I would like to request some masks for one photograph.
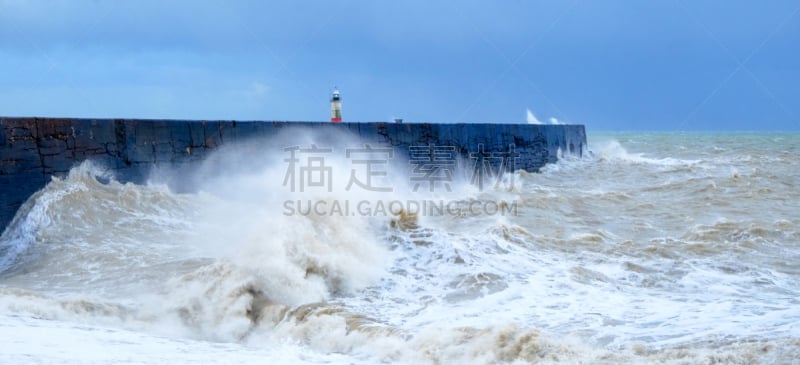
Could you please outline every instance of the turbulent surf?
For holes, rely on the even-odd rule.
[[[434,191],[413,191],[402,164],[391,167],[393,181],[404,186],[389,192],[339,188],[288,192],[285,156],[247,156],[261,162],[250,168],[231,168],[227,162],[244,158],[235,148],[224,150],[197,170],[199,184],[179,190],[155,177],[143,185],[117,182],[112,171],[87,161],[28,199],[0,239],[0,334],[7,362],[62,362],[343,363],[679,363],[794,363],[800,353],[800,134],[627,134],[591,135],[589,157],[564,156],[538,173],[515,172],[479,189],[466,178]],[[329,159],[328,164],[346,181],[350,173],[344,161]],[[412,209],[429,200],[451,209]]]

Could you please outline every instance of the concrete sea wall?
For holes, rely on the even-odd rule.
[[[468,159],[470,152],[506,152],[512,144],[517,156],[515,168],[536,171],[546,164],[557,161],[558,151],[581,155],[587,150],[584,125],[483,124],[347,123],[306,122],[152,120],[112,119],[14,118],[0,117],[0,230],[5,228],[21,205],[34,193],[42,188],[55,176],[63,176],[73,167],[83,161],[91,159],[115,171],[119,180],[140,183],[154,167],[183,167],[196,164],[222,145],[269,137],[294,129],[316,132],[322,135],[346,130],[361,142],[383,147],[393,147],[398,155],[408,156],[409,146],[453,146],[460,156]]]

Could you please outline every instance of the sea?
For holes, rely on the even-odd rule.
[[[537,172],[495,170],[477,185],[468,160],[418,159],[360,146],[368,158],[357,158],[358,150],[316,143],[312,136],[296,141],[261,141],[287,145],[280,153],[261,151],[258,143],[219,149],[193,171],[192,186],[176,186],[168,168],[153,174],[146,184],[120,183],[112,169],[86,161],[61,178],[55,178],[26,202],[0,238],[0,364],[240,364],[800,364],[800,133],[681,133],[594,133],[589,129],[588,149],[581,157],[562,153],[559,160]],[[437,166],[419,166],[419,161],[438,161]]]

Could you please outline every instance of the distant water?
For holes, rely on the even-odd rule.
[[[119,184],[104,169],[85,162],[63,179],[56,179],[27,202],[0,240],[0,357],[6,363],[288,363],[337,364],[390,362],[414,364],[547,363],[798,364],[800,353],[800,134],[620,133],[590,135],[591,156],[567,157],[540,172],[505,175],[503,185],[482,190],[454,180],[451,192],[433,192],[431,199],[467,204],[474,199],[515,205],[518,215],[479,214],[344,216],[327,214],[285,215],[285,200],[298,196],[286,191],[286,156],[242,154],[234,150],[222,151],[196,173],[206,177],[195,193],[177,193],[155,179],[148,185]],[[364,193],[337,189],[303,195],[303,199],[336,201],[420,199],[406,191]]]

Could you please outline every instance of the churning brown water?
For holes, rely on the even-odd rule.
[[[32,197],[0,239],[0,333],[3,362],[345,363],[549,363],[794,364],[800,359],[800,134],[617,134],[590,136],[591,157],[567,157],[537,173],[506,175],[501,186],[483,190],[454,180],[452,190],[423,197],[468,206],[473,200],[515,207],[515,215],[485,211],[436,215],[405,211],[377,215],[376,201],[419,201],[421,196],[397,188],[393,193],[340,190],[300,195],[286,191],[284,155],[246,155],[265,162],[252,169],[218,168],[221,162],[244,159],[233,147],[197,171],[209,177],[192,193],[177,193],[155,179],[148,185],[120,184],[99,167],[86,162]],[[286,200],[353,204],[366,199],[371,208],[351,215],[321,211],[287,215]],[[402,180],[402,164],[392,170],[395,180]],[[346,170],[342,161],[329,160],[334,169]]]

